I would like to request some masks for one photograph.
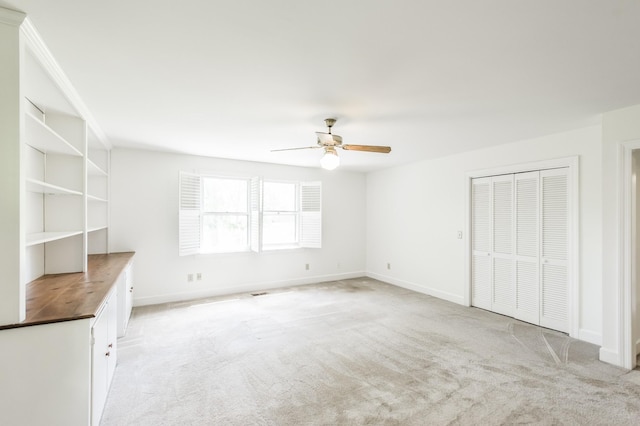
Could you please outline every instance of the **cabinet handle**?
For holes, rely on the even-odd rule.
[[[108,357],[110,356],[110,351],[108,352],[106,352],[105,356]]]
[[[108,346],[108,348],[113,348],[113,344],[111,342]]]

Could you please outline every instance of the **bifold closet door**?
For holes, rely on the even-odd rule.
[[[514,306],[514,231],[514,174],[495,176],[492,179],[493,236],[492,252],[491,256],[493,265],[493,294],[491,310],[504,315],[513,316]]]
[[[513,279],[514,271],[513,248],[514,244],[513,225],[513,175],[505,175],[492,177],[473,179],[472,186],[472,305],[478,307],[507,315],[513,315]]]
[[[568,309],[568,292],[569,276],[568,271],[569,189],[568,168],[555,169],[473,179],[471,196],[472,280],[472,305],[516,318],[524,321],[565,332],[569,332]]]
[[[471,298],[472,305],[484,309],[491,310],[493,294],[492,287],[492,244],[493,222],[492,195],[492,177],[472,179],[471,210],[472,245],[471,268],[472,281]]]
[[[539,217],[540,204],[539,187],[539,171],[520,173],[515,175],[515,234],[516,239],[515,262],[514,317],[521,320],[535,324],[539,324],[540,318],[540,300],[539,265],[540,261],[539,252],[539,230],[540,226]]]
[[[561,169],[545,170],[540,172],[541,214],[541,224],[540,228],[541,240],[540,305],[540,325],[546,327],[569,333],[568,303],[569,299],[568,290],[569,275],[568,270],[569,190],[568,168]]]

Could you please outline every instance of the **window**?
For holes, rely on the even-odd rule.
[[[284,248],[321,248],[321,182],[301,182],[263,181],[258,178],[233,178],[180,172],[179,214],[179,254],[183,255],[246,251],[251,250],[256,252]]]
[[[202,210],[201,215],[202,223],[200,251],[205,253],[214,252],[227,252],[248,250],[249,246],[249,180],[228,178],[202,177]]]
[[[299,216],[298,185],[295,183],[275,182],[265,181],[263,184],[263,217],[262,240],[263,248],[284,248],[297,245],[299,241]]]

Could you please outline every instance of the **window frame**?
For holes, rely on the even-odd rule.
[[[263,216],[264,179],[257,176],[249,177],[245,175],[227,175],[216,173],[204,173],[179,171],[178,228],[178,256],[199,255],[213,255],[252,252],[259,253],[263,251],[270,252],[278,250],[308,248],[322,248],[322,181],[316,181],[266,179],[267,182],[295,184],[296,208],[295,212],[283,211],[283,214],[296,215],[296,243],[269,244],[265,246],[263,242]],[[203,251],[204,215],[220,216],[225,215],[247,216],[247,245],[239,249],[231,249]],[[247,181],[247,212],[212,212],[204,210],[204,186],[203,181],[207,178]],[[268,211],[269,214],[278,211]]]

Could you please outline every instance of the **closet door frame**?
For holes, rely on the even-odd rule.
[[[579,190],[579,156],[571,156],[562,158],[483,169],[467,172],[465,176],[465,236],[465,268],[464,305],[471,306],[471,288],[472,284],[471,269],[472,254],[471,249],[471,201],[472,179],[507,174],[511,174],[559,168],[568,168],[568,215],[569,219],[568,236],[568,294],[569,300],[568,307],[569,336],[579,338],[580,310],[579,277]]]

